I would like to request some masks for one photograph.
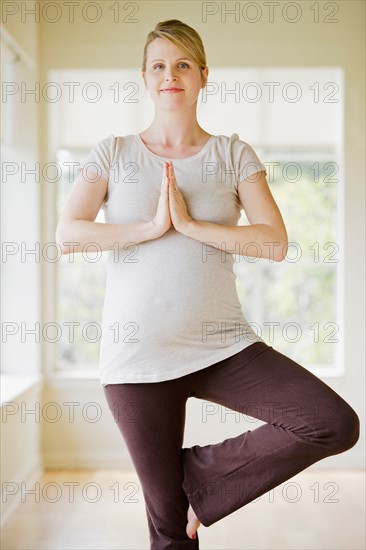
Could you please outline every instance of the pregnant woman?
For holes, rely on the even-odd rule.
[[[198,94],[207,84],[208,71],[202,40],[194,29],[176,19],[159,22],[148,35],[143,54],[142,77],[156,108],[152,124],[140,134],[109,136],[98,143],[89,154],[65,206],[56,231],[56,240],[67,254],[69,241],[77,242],[73,251],[80,252],[88,242],[97,243],[101,250],[109,251],[100,354],[100,379],[108,405],[128,449],[141,484],[145,502],[151,550],[199,549],[198,525],[208,527],[325,457],[344,452],[355,445],[359,437],[359,417],[346,401],[315,375],[265,342],[246,321],[239,302],[233,268],[235,254],[282,261],[286,255],[288,241],[284,221],[268,187],[265,168],[250,145],[234,135],[211,135],[199,126],[196,115]],[[186,404],[189,397],[216,403],[266,422],[262,426],[215,444],[183,448]],[[251,225],[237,226],[243,207]],[[103,206],[106,224],[93,221]]]

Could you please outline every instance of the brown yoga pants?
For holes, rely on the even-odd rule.
[[[163,382],[110,384],[103,387],[108,404],[127,447],[140,482],[144,498],[151,546],[151,550],[195,550],[199,548],[199,537],[191,539],[186,535],[187,511],[190,502],[200,522],[207,527],[247,504],[321,459],[346,451],[355,445],[359,438],[359,417],[351,406],[329,386],[296,362],[263,342],[255,342],[240,352],[208,367],[181,377]],[[184,434],[186,401],[190,397],[212,402],[265,422],[259,427],[215,444],[182,448]]]

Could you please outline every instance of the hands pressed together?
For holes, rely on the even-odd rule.
[[[176,230],[182,232],[187,223],[191,222],[192,219],[188,212],[186,203],[180,190],[177,183],[172,162],[170,161],[164,163],[164,169],[159,200],[156,215],[153,221],[153,223],[160,235],[164,234],[173,225]]]

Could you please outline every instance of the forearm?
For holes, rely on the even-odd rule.
[[[224,251],[225,252],[238,255],[270,259],[273,261],[281,261],[286,257],[287,249],[287,237],[280,237],[272,227],[266,224],[256,224],[245,226],[226,226],[204,221],[192,220],[184,225],[181,229],[181,233],[187,236]]]
[[[75,252],[82,252],[88,245],[93,243],[100,251],[110,250],[118,248],[122,248],[129,243],[136,244],[145,241],[157,238],[159,236],[154,226],[153,222],[140,222],[125,224],[115,224],[95,222],[86,220],[71,220],[65,222],[57,228],[56,235],[56,241],[61,248],[63,254],[67,254]],[[89,250],[94,250],[91,246]]]

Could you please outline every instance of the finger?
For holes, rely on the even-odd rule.
[[[170,165],[168,163],[167,171],[168,169],[168,175],[169,181],[172,181],[172,177]]]
[[[163,184],[166,189],[169,187],[169,182],[168,167],[166,163],[164,163],[163,181]]]
[[[176,186],[176,180],[174,170],[172,165],[170,165],[169,169],[169,173],[171,181],[175,184],[175,188]]]
[[[167,163],[166,172],[166,177],[169,187],[172,180],[170,169],[169,163]]]
[[[169,189],[175,196],[177,192],[177,190],[175,186],[174,183],[170,178]]]

